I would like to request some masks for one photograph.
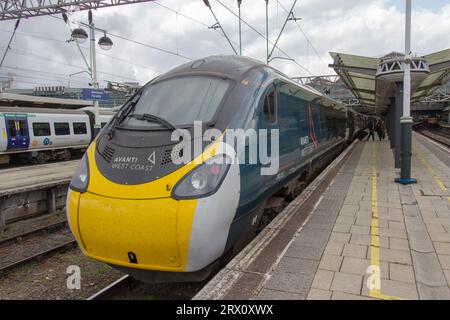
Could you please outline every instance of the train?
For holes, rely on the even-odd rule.
[[[68,160],[76,154],[82,154],[90,144],[94,137],[94,114],[92,106],[76,110],[36,108],[8,107],[0,106],[0,165],[7,165],[13,162],[29,162],[42,164],[50,160]],[[107,122],[111,120],[114,114],[112,111],[102,110],[100,114],[100,121],[102,126],[105,126]]]
[[[238,56],[212,56],[184,64],[150,81],[128,100],[88,148],[73,176],[67,196],[67,216],[71,230],[85,255],[90,258],[106,263],[142,281],[149,282],[170,282],[201,281],[207,278],[252,240],[270,220],[266,207],[274,197],[296,197],[316,174],[334,159],[364,127],[364,118],[312,88],[297,83],[281,72],[257,60]],[[257,143],[249,133],[242,139],[225,139],[228,132],[259,132],[261,137],[267,136],[267,146],[259,145],[256,161],[250,161],[252,148]],[[262,156],[279,153],[277,157],[269,157],[269,162]],[[276,161],[278,165],[270,174],[271,167]],[[194,131],[203,129],[203,136]],[[208,130],[214,130],[215,134],[207,135]],[[178,161],[188,154],[187,161]],[[175,135],[179,130],[185,133]]]

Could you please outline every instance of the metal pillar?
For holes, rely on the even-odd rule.
[[[238,9],[239,19],[239,54],[242,55],[242,38],[241,17],[241,6],[242,0],[237,0]]]
[[[91,11],[90,13],[89,21],[90,37],[90,42],[91,62],[91,66],[92,84],[93,88],[97,90],[99,89],[99,84],[97,79],[96,62],[96,47],[95,30],[95,26],[92,20]],[[101,126],[99,116],[99,104],[98,100],[94,100],[94,117],[95,121],[94,130],[94,136],[97,136],[101,129]]]
[[[404,85],[403,115],[400,120],[401,126],[402,141],[401,146],[401,176],[394,181],[403,184],[408,184],[417,183],[416,179],[411,178],[411,166],[412,144],[412,127],[413,119],[410,115],[411,82],[411,72],[410,68],[411,60],[411,22],[412,0],[406,0],[405,45],[404,76],[403,86]]]
[[[269,0],[265,0],[266,2],[266,63],[269,64],[269,34],[268,17],[268,8]]]
[[[403,82],[396,82],[395,87],[396,85],[395,96],[395,108],[393,121],[394,123],[393,137],[394,143],[394,150],[395,168],[400,168],[401,141],[401,134],[400,119],[402,114],[403,106]]]
[[[392,98],[390,99],[391,103],[388,110],[388,126],[387,126],[389,133],[390,148],[393,149],[394,149],[394,133],[395,123],[394,119],[395,115],[395,100],[396,99]]]

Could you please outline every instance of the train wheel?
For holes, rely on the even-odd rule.
[[[47,158],[45,154],[46,153],[40,152],[39,153],[34,159],[34,163],[39,164],[44,164],[46,162],[46,158]]]
[[[71,159],[71,152],[68,150],[64,150],[64,152],[61,156],[61,159],[66,161]]]

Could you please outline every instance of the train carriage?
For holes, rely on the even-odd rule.
[[[93,138],[93,112],[86,110],[77,110],[7,107],[0,107],[0,164],[8,164],[12,158],[20,159],[37,163],[43,163],[48,160],[55,159],[70,159],[72,153],[83,152],[87,147]],[[112,118],[113,112],[103,112],[100,116],[100,120],[103,126]]]

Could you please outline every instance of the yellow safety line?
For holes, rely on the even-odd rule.
[[[435,181],[441,190],[441,191],[446,192],[448,191],[447,187],[444,184],[440,178],[435,172],[435,171],[430,163],[425,159],[421,153],[417,152],[417,149],[414,145],[413,149],[414,153],[418,156],[419,159],[422,163],[432,175]],[[450,197],[447,197],[447,199],[450,203]]]
[[[381,283],[380,260],[380,252],[379,229],[378,201],[377,188],[377,179],[376,156],[376,152],[375,143],[372,143],[372,212],[371,235],[371,265],[369,269],[370,274],[368,282],[369,286],[369,296],[374,298],[386,300],[404,300],[404,298],[382,294],[381,291]]]

